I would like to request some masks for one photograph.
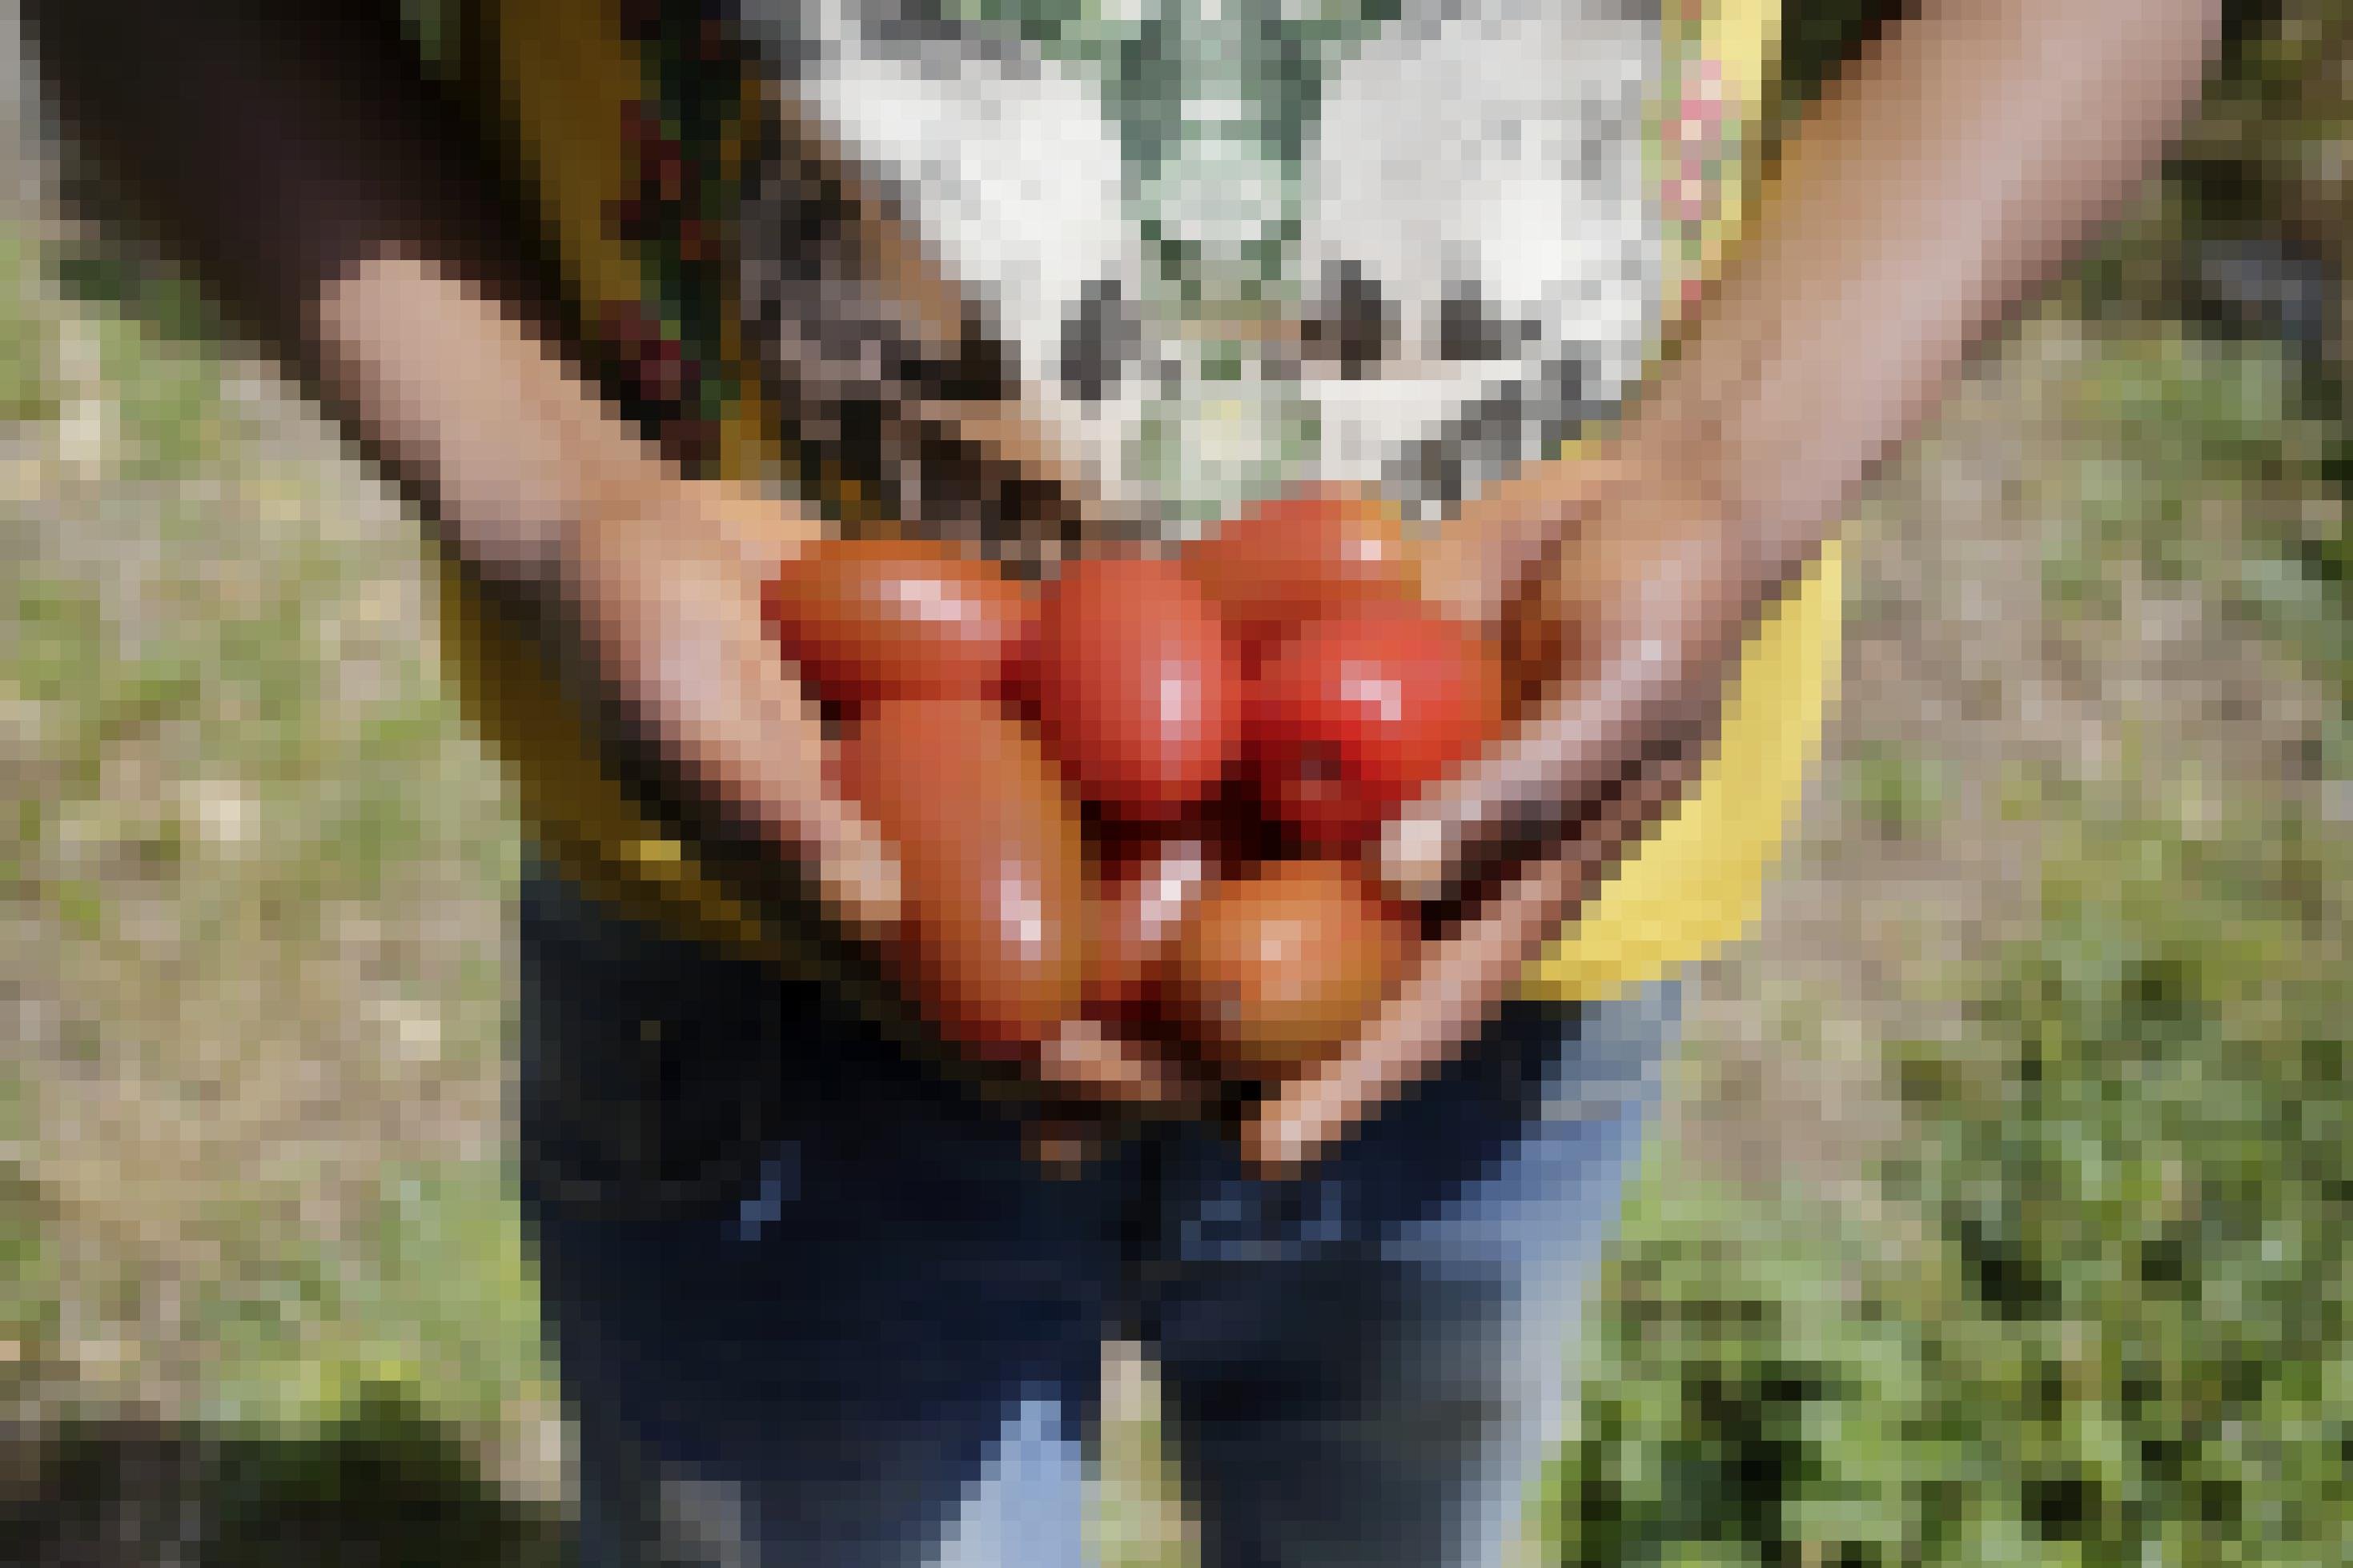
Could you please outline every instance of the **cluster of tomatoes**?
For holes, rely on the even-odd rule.
[[[1187,1051],[1220,1076],[1267,1079],[1312,1062],[1354,1031],[1388,994],[1413,941],[1414,922],[1379,896],[1362,870],[1364,843],[1398,806],[1489,742],[1504,721],[1504,666],[1475,631],[1423,605],[1417,571],[1393,515],[1363,501],[1312,492],[1260,506],[1173,557],[1106,556],[1072,562],[1039,591],[947,546],[913,540],[835,540],[805,551],[770,585],[764,604],[772,635],[839,724],[839,784],[897,849],[904,903],[894,963],[933,1022],[970,1047],[1012,1056],[1082,1016]]]

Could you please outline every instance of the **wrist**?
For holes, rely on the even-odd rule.
[[[1803,477],[1795,471],[1807,454],[1792,446],[1757,451],[1723,419],[1682,417],[1663,405],[1655,405],[1632,420],[1615,439],[1616,458],[1641,499],[1637,515],[1685,519],[1692,528],[1708,530],[1725,560],[1738,563],[1739,575],[1764,591],[1800,571],[1820,549],[1829,526],[1816,511],[1789,504]]]

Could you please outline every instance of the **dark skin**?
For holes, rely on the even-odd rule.
[[[1374,853],[1378,872],[1400,896],[1440,900],[1476,886],[1469,918],[1428,947],[1377,1023],[1318,1072],[1268,1098],[1237,1129],[1246,1157],[1270,1175],[1297,1171],[1473,1038],[1518,972],[1686,780],[1746,631],[1818,549],[1855,488],[1926,418],[1971,349],[2012,312],[2154,163],[2194,98],[2219,29],[2219,0],[1932,0],[1851,72],[1794,140],[1741,250],[1682,348],[1594,456],[1531,467],[1455,518],[1433,584],[1440,598],[1504,637],[1516,605],[1551,601],[1580,631],[1560,644],[1556,686],[1490,753],[1400,815]],[[638,442],[575,371],[554,304],[491,161],[414,65],[385,8],[184,0],[27,0],[33,43],[73,129],[101,155],[264,340],[305,371],[324,402],[426,508],[460,559],[586,667],[712,841],[765,847],[723,858],[765,899],[816,898],[851,938],[882,940],[898,917],[896,866],[868,824],[827,788],[818,715],[759,631],[757,588],[787,553],[825,534],[822,519],[735,486],[686,480]],[[1069,1156],[1105,1118],[1192,1110],[1197,1099],[1142,1047],[1075,1024],[1039,1047],[1026,1077],[1041,1103],[1040,1156]],[[1040,468],[1059,460],[1015,406],[968,410],[979,435]],[[916,316],[952,331],[938,280],[907,268],[894,279]]]

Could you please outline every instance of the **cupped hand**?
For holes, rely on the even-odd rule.
[[[567,549],[555,627],[573,675],[584,678],[615,749],[708,851],[724,848],[723,870],[748,871],[746,848],[778,852],[847,931],[868,940],[885,940],[899,918],[898,864],[888,845],[828,781],[828,739],[818,705],[765,634],[759,591],[790,556],[824,536],[823,520],[728,481],[690,479],[667,474],[596,487]]]
[[[1309,1074],[1284,1083],[1257,1106],[1239,1131],[1244,1159],[1264,1175],[1296,1173],[1466,1047],[1516,987],[1523,969],[1682,793],[1706,752],[1732,662],[1782,576],[1760,560],[1711,495],[1667,468],[1609,452],[1533,470],[1466,509],[1425,560],[1425,591],[1440,605],[1481,626],[1509,651],[1520,685],[1520,709],[1504,739],[1393,818],[1372,851],[1377,874],[1394,897],[1461,910],[1446,935],[1421,945],[1400,988],[1359,1035]]]
[[[721,878],[816,936],[847,936],[824,947],[853,1008],[884,1011],[890,1026],[930,1037],[894,995],[885,958],[902,913],[900,867],[892,847],[834,784],[833,747],[818,704],[765,631],[760,593],[790,556],[824,537],[827,525],[812,513],[772,500],[745,485],[664,475],[601,486],[572,534],[553,627],[568,668],[586,684],[617,755],[635,770]],[[1154,1105],[1175,1090],[1150,1054],[1074,1023],[1011,1065],[1018,1089],[1042,1104]]]

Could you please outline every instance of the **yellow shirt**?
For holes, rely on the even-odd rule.
[[[679,72],[711,68],[712,51],[693,36],[652,37],[629,0],[490,0],[459,28],[452,60],[459,77],[493,100],[521,166],[533,171],[542,216],[588,322],[624,321],[619,334],[657,332],[704,359],[681,418],[688,447],[733,477],[773,475],[784,458],[754,377],[729,369],[744,363],[721,287],[697,317],[693,278],[721,279],[706,253],[649,257],[625,205],[647,177],[648,104],[678,86]],[[1759,910],[1763,887],[1800,799],[1839,673],[1841,552],[1834,540],[1809,575],[1762,620],[1735,679],[1717,750],[1683,801],[1525,973],[1524,994],[1559,1000],[1598,999],[1653,979],[1744,935]],[[595,746],[530,644],[496,618],[448,563],[442,564],[444,639],[460,699],[515,782],[524,819],[542,849],[585,889],[669,928],[796,965],[795,946],[704,873],[601,766]],[[1742,142],[1763,104],[1778,35],[1778,0],[1669,0],[1664,64],[1651,145],[1660,214],[1666,229],[1670,319],[1718,262],[1740,216],[1746,169]],[[757,120],[760,88],[746,76],[736,114],[696,127],[694,146],[661,142],[651,158],[702,162],[700,184],[722,191]]]

